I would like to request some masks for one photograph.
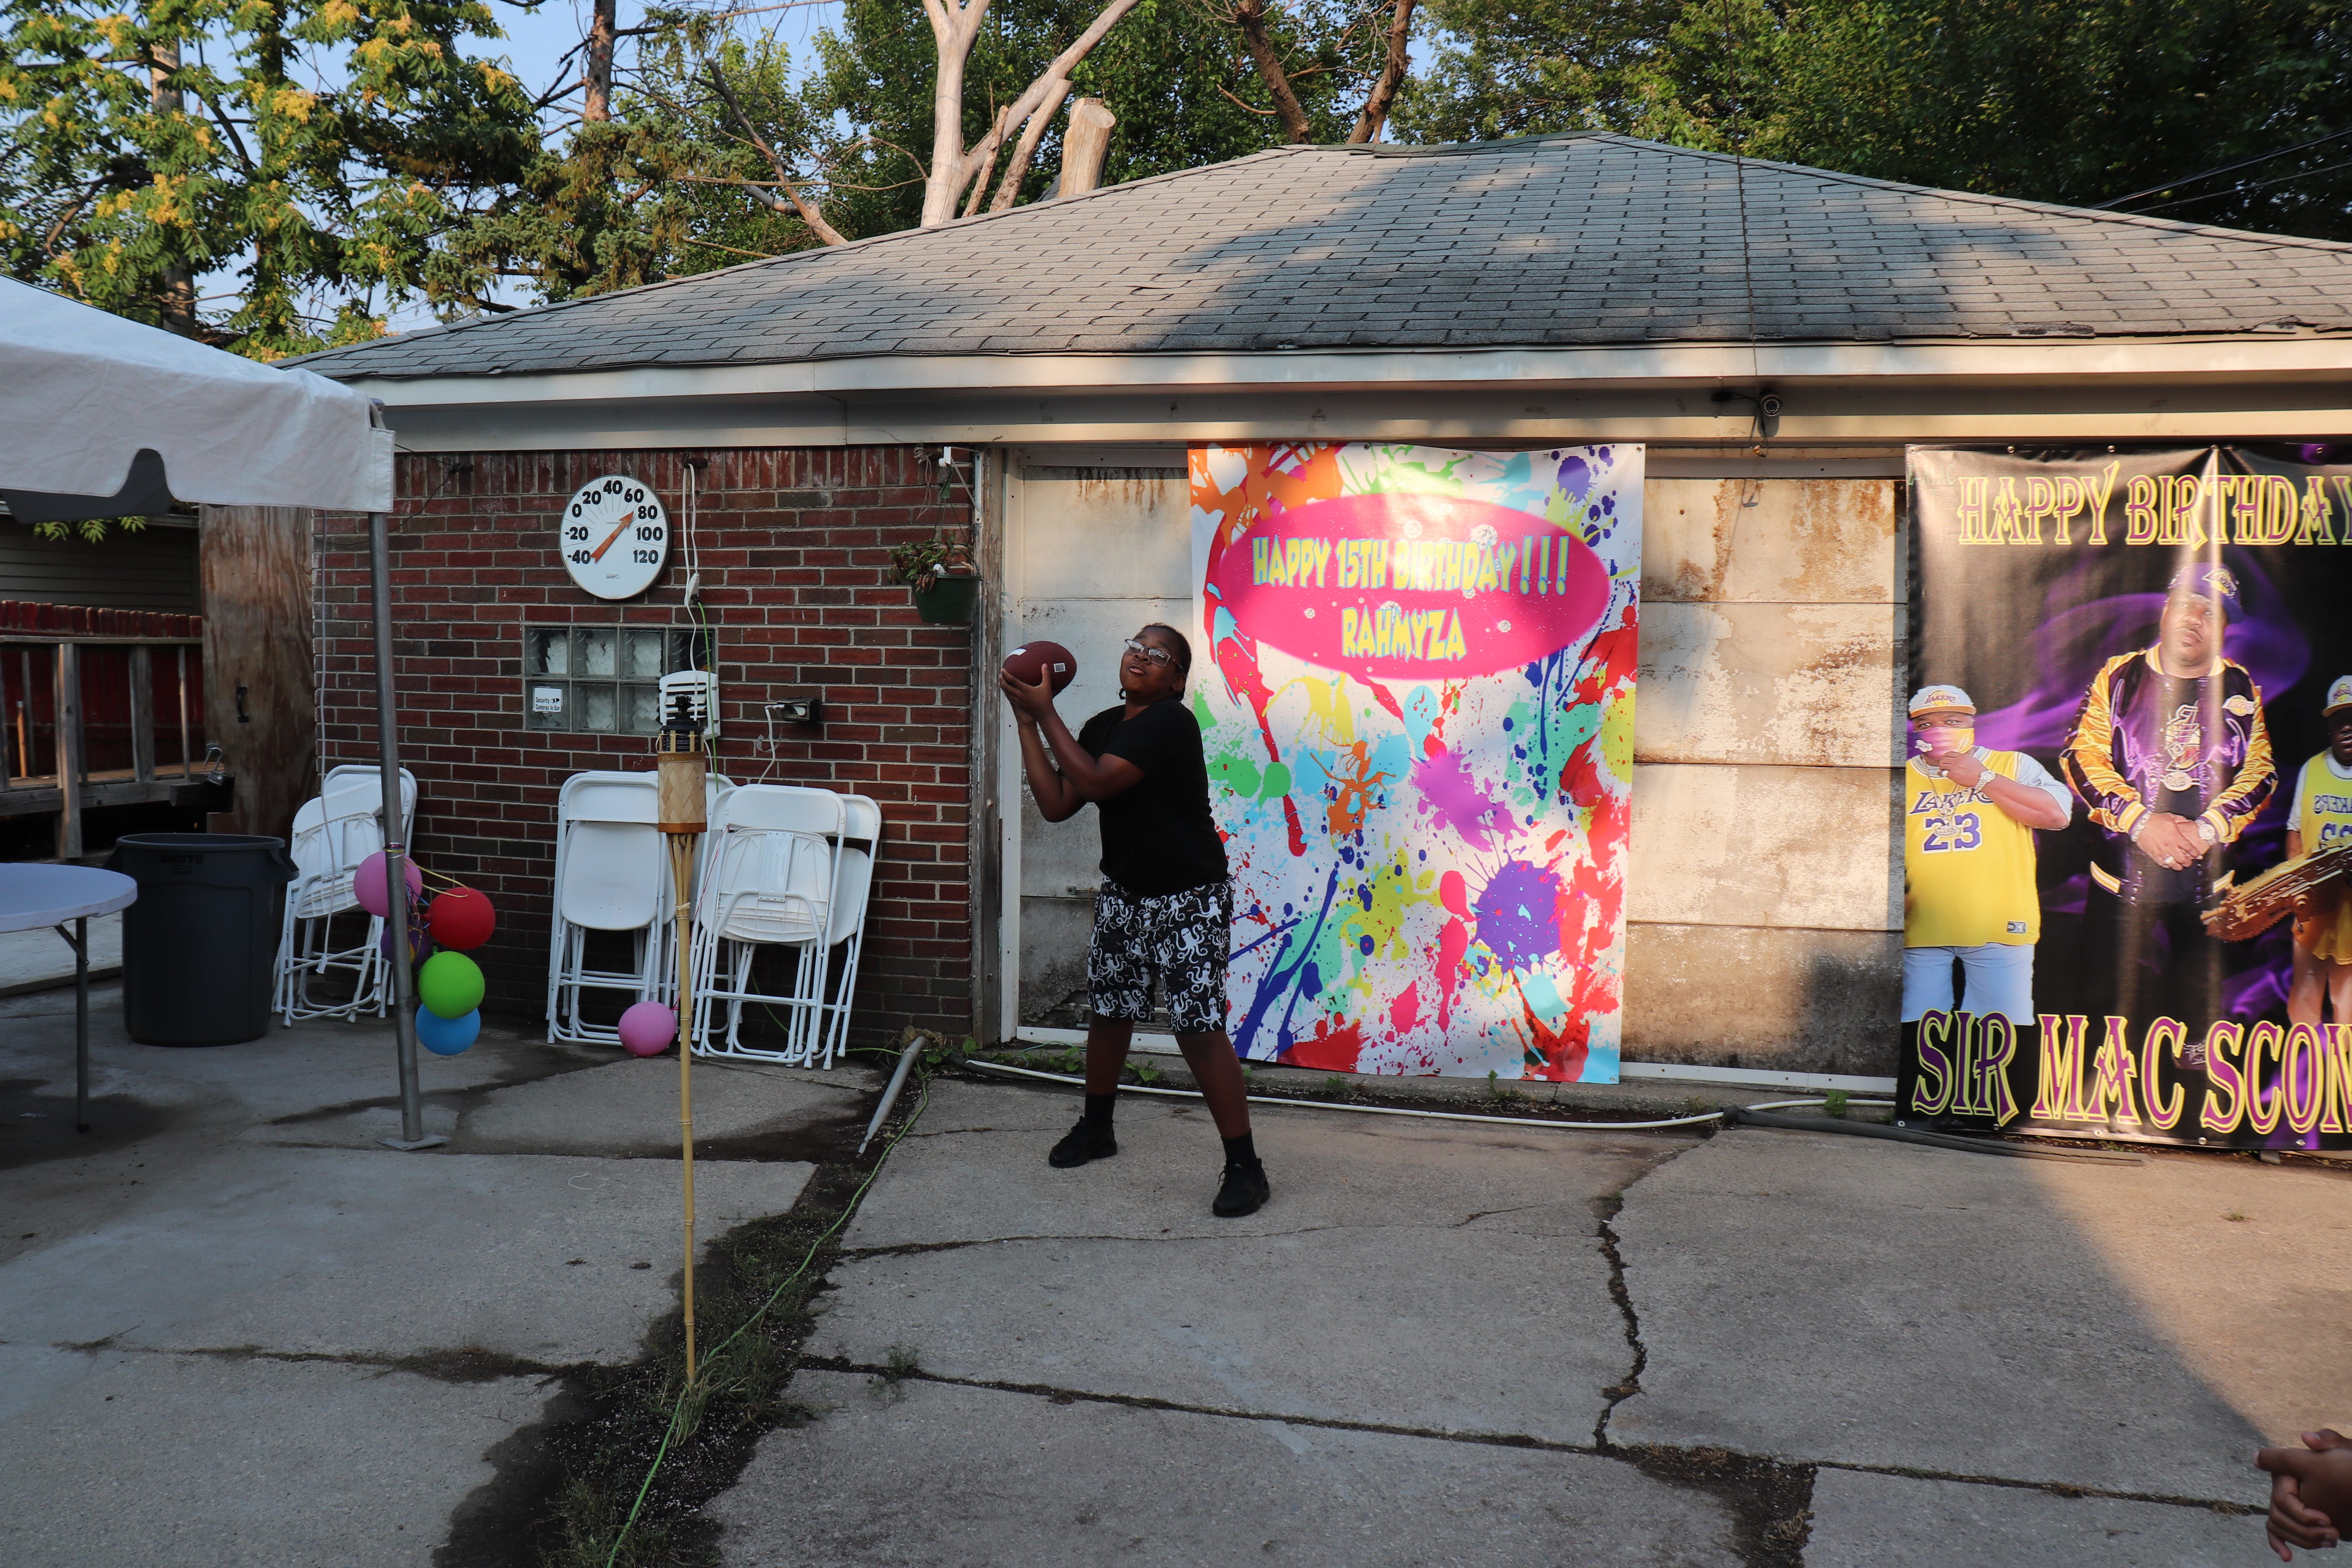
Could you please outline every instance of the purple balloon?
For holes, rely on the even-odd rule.
[[[433,945],[421,919],[412,912],[408,924],[409,935],[409,956],[413,967],[433,952]],[[387,965],[393,962],[393,925],[387,921],[380,939],[380,947]]]

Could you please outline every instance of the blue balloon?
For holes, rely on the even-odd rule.
[[[478,1008],[455,1019],[444,1018],[420,1006],[415,1016],[415,1035],[419,1043],[436,1055],[452,1056],[462,1053],[474,1044],[479,1034],[481,1019]]]

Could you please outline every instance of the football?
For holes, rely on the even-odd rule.
[[[1010,649],[1003,662],[1003,670],[1025,684],[1034,685],[1044,676],[1050,677],[1051,691],[1057,695],[1069,686],[1075,676],[1076,668],[1074,656],[1065,647],[1052,641],[1037,640]]]

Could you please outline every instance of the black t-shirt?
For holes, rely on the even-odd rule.
[[[1226,855],[1210,813],[1204,754],[1198,721],[1180,700],[1162,698],[1129,720],[1122,706],[1108,709],[1087,721],[1078,736],[1080,745],[1094,758],[1122,757],[1145,775],[1135,786],[1097,804],[1103,847],[1100,870],[1127,891],[1146,897],[1173,893],[1226,880]]]

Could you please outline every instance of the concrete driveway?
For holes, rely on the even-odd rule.
[[[497,1484],[520,1435],[541,1424],[568,1371],[634,1360],[655,1318],[675,1307],[679,1247],[676,1061],[554,1048],[523,1033],[493,1030],[463,1057],[423,1059],[428,1127],[451,1140],[431,1152],[395,1153],[377,1141],[399,1130],[389,1027],[320,1022],[216,1050],[132,1045],[121,1033],[118,987],[94,993],[92,1134],[73,1132],[71,990],[0,1000],[0,1561],[14,1568],[149,1564],[420,1564],[433,1562],[462,1510],[513,1502]],[[812,1173],[807,1157],[856,1124],[869,1074],[698,1066],[698,1201],[704,1235],[791,1207]]]
[[[728,1564],[2256,1564],[2264,1562],[2250,1449],[2321,1423],[2352,1426],[2343,1324],[2352,1320],[2352,1188],[2336,1168],[2179,1153],[2122,1166],[2024,1162],[1793,1132],[1574,1132],[1261,1109],[1275,1203],[1242,1222],[1208,1215],[1218,1148],[1202,1110],[1130,1096],[1116,1159],[1068,1173],[1043,1163],[1075,1107],[1060,1090],[945,1079],[856,1212],[791,1394],[822,1417],[768,1433],[705,1511]],[[495,1034],[465,1057],[425,1064],[437,1152],[397,1154],[387,1031],[320,1025],[215,1051],[131,1046],[109,1001],[99,1007],[97,1132],[70,1132],[70,993],[0,999],[0,1561],[36,1565],[530,1563],[520,1523],[546,1504],[548,1438],[582,1370],[633,1363],[676,1294],[675,1069]],[[698,1067],[702,1232],[786,1210],[863,1125],[876,1075]]]
[[[1710,1138],[1468,1127],[1276,1109],[1257,1115],[1276,1200],[1239,1223],[1207,1215],[1216,1146],[1203,1112],[1163,1100],[1124,1103],[1118,1157],[1070,1173],[1043,1163],[1072,1102],[1020,1087],[945,1084],[858,1214],[804,1385],[825,1419],[767,1437],[737,1487],[715,1505],[729,1564],[1171,1563],[2254,1564],[2264,1561],[2252,1447],[2352,1415],[2343,1325],[2352,1321],[2352,1187],[2338,1171],[2182,1153],[2116,1166],[2001,1159],[1833,1136],[1742,1130]]]

